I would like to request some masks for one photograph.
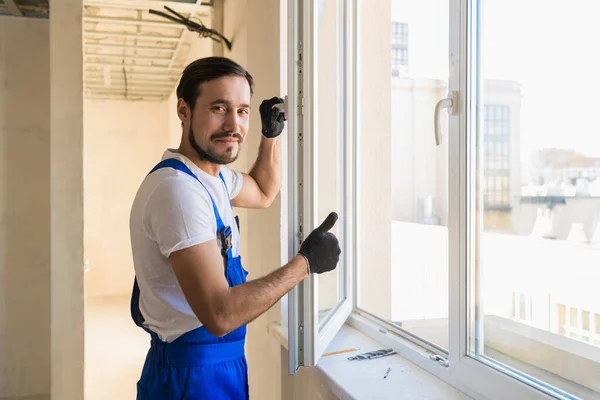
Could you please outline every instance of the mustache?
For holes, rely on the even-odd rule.
[[[238,133],[234,133],[223,132],[219,133],[216,133],[210,136],[211,140],[215,140],[223,138],[234,138],[238,139],[238,141],[242,142],[242,136]]]

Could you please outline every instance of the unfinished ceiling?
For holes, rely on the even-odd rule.
[[[211,40],[207,38],[200,39],[197,33],[191,31],[181,24],[150,13],[150,9],[169,13],[164,7],[165,5],[192,21],[211,27],[212,23],[212,2],[197,0],[174,0],[170,1],[150,0],[83,0],[83,8],[84,92],[87,98],[103,99],[150,100],[165,100],[170,96],[178,81],[185,64],[190,47],[198,40]],[[47,18],[49,14],[48,0],[0,0],[0,15]]]
[[[87,98],[141,100],[164,100],[169,97],[178,81],[185,64],[190,47],[194,41],[207,39],[199,39],[198,34],[188,30],[185,26],[156,15],[150,14],[148,10],[167,11],[162,7],[165,5],[193,21],[211,25],[211,6],[198,2],[170,2],[151,0],[85,0],[84,5],[83,21],[84,71],[84,90]]]
[[[39,18],[48,18],[49,2],[48,0],[0,0],[0,15],[6,15],[21,16]]]

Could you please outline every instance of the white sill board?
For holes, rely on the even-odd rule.
[[[322,357],[317,365],[317,369],[324,382],[333,393],[341,399],[412,399],[425,400],[442,399],[447,400],[471,398],[434,376],[399,355],[395,355],[372,360],[354,361],[348,361],[347,358],[357,354],[384,348],[384,346],[350,326],[344,325],[326,350],[328,352],[352,348],[360,348],[357,352],[345,353]],[[268,327],[268,331],[279,340],[283,347],[287,348],[287,327],[272,322]],[[387,378],[383,378],[388,368],[392,368]]]

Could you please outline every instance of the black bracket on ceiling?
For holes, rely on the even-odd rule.
[[[171,15],[161,11],[151,10],[148,11],[152,14],[158,15],[162,17],[181,24],[187,27],[190,31],[198,33],[201,38],[209,38],[217,42],[226,44],[228,50],[231,50],[232,42],[216,30],[206,27],[201,21],[197,22],[191,20],[187,18],[168,7],[164,6],[166,10],[174,15]]]

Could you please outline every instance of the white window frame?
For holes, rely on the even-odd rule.
[[[388,347],[394,348],[399,354],[420,367],[475,399],[574,399],[572,395],[549,387],[543,382],[523,377],[491,359],[475,359],[469,355],[469,339],[480,326],[471,326],[471,315],[476,312],[471,301],[477,294],[473,291],[470,270],[475,250],[470,238],[477,232],[475,222],[467,219],[471,204],[476,200],[470,186],[475,180],[476,169],[471,166],[477,154],[466,149],[472,149],[470,132],[478,127],[477,114],[481,107],[477,74],[467,73],[478,69],[479,0],[449,0],[449,58],[450,72],[448,90],[453,96],[458,113],[449,116],[447,133],[449,170],[454,172],[448,176],[449,197],[448,242],[449,278],[449,347],[448,352],[389,323],[357,307],[358,291],[358,279],[348,292],[348,297],[330,320],[330,327],[321,333],[316,322],[317,300],[317,277],[311,277],[288,295],[288,326],[289,374],[295,374],[301,366],[316,365],[321,353],[342,325],[346,323]],[[289,110],[304,111],[297,119],[289,118],[292,139],[305,130],[304,124],[314,124],[316,117],[313,102],[301,101],[298,88],[302,86],[305,97],[315,94],[315,80],[309,67],[315,58],[306,49],[313,49],[314,30],[313,19],[301,19],[302,8],[314,17],[314,0],[288,0],[289,90]],[[295,255],[299,247],[298,235],[300,222],[306,228],[302,234],[307,234],[316,224],[310,205],[317,197],[306,184],[300,192],[299,184],[306,177],[316,179],[317,166],[310,161],[314,145],[309,134],[302,137],[303,149],[299,145],[299,140],[290,140],[288,145],[289,171],[287,178],[289,190],[287,224],[287,257]],[[350,75],[354,89],[352,123],[355,144],[360,142],[360,112],[360,88],[358,84],[360,52],[357,36],[360,31],[360,10],[367,0],[347,0],[352,6],[353,30],[345,32],[351,34],[353,69]],[[357,275],[357,263],[352,263],[352,268],[346,272],[350,284]],[[360,204],[358,182],[354,181],[354,204]],[[354,169],[360,169],[360,160],[353,144]],[[302,51],[302,77],[296,74],[300,51]],[[360,249],[357,245],[352,259],[360,261]],[[360,220],[360,209],[354,209],[355,221]],[[314,133],[314,126],[308,126],[305,131]],[[300,41],[306,44],[301,50],[298,45]],[[303,219],[295,219],[304,211]],[[293,22],[303,20],[300,26]]]
[[[288,0],[288,20],[293,22],[288,25],[288,65],[292,66],[288,71],[288,101],[290,137],[296,139],[288,142],[288,214],[286,220],[288,226],[287,257],[293,257],[300,248],[301,240],[320,224],[315,208],[318,194],[318,166],[316,154],[318,154],[318,129],[315,123],[318,119],[317,64],[317,48],[316,44],[318,11],[315,6],[316,0]],[[346,295],[323,321],[319,324],[318,293],[318,275],[311,275],[287,295],[288,332],[288,373],[295,374],[301,366],[315,366],[326,348],[347,320],[354,307],[352,269],[342,267],[341,283]],[[347,66],[344,74],[346,87],[355,88],[352,68]],[[348,132],[354,132],[352,113],[344,112],[343,122]],[[346,40],[343,57],[353,57],[354,42]],[[339,28],[347,37],[352,28],[347,18],[343,18]],[[352,0],[339,0],[344,13],[352,13]],[[346,223],[344,235],[353,241],[353,224]],[[347,265],[352,265],[354,258],[353,251],[347,250],[344,255]],[[344,96],[345,107],[353,106],[353,102],[347,100],[355,95],[351,89]],[[355,153],[353,141],[347,141],[345,152]],[[354,201],[347,199],[345,210],[354,210]],[[346,168],[355,169],[350,159],[344,158]]]

